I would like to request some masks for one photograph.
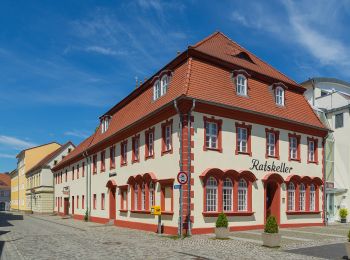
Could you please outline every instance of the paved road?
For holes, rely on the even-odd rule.
[[[70,219],[63,219],[57,216],[48,216],[16,215],[0,213],[0,241],[1,259],[9,260],[16,259],[33,259],[37,260],[44,259],[170,259],[285,259],[320,259],[312,256],[302,255],[283,251],[288,248],[272,249],[266,248],[257,243],[239,239],[223,240],[214,240],[212,236],[207,235],[195,236],[190,238],[175,240],[168,237],[160,237],[153,233],[120,228],[113,226],[107,226],[94,223],[87,223]],[[298,242],[302,245],[306,243],[302,239]],[[234,234],[237,238],[239,233]]]

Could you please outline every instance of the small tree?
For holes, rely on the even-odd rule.
[[[346,218],[348,214],[348,212],[346,208],[341,208],[339,211],[339,215],[341,219],[346,219]]]
[[[218,228],[223,227],[227,228],[228,226],[228,220],[225,214],[224,213],[220,213],[218,216],[216,223],[216,227]]]
[[[273,216],[269,216],[267,219],[264,230],[265,233],[278,233],[279,229],[278,231],[278,225],[275,217]]]
[[[87,223],[88,219],[88,210],[86,210],[84,218],[84,222],[85,220]]]

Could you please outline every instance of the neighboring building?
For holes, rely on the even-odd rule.
[[[26,172],[30,169],[41,160],[46,156],[52,152],[60,147],[61,145],[55,142],[50,143],[39,146],[30,148],[21,151],[16,157],[18,161],[17,164],[17,169],[10,174],[11,178],[11,210],[17,210],[24,211],[31,210],[27,208],[26,197]]]
[[[333,132],[328,135],[325,152],[326,156],[326,175],[327,187],[326,191],[327,195],[327,213],[329,221],[339,220],[338,210],[343,207],[350,209],[350,134],[350,118],[349,114],[350,108],[350,83],[331,78],[314,78],[302,83],[301,83],[307,90],[305,96],[318,112],[323,120]]]
[[[10,173],[0,173],[0,211],[7,211],[10,209],[10,205],[11,183],[11,178],[9,174]]]
[[[56,165],[76,147],[70,142],[68,142],[49,154],[40,161],[37,164],[27,171],[26,176],[27,181],[26,186],[26,199],[27,209],[29,209],[35,213],[53,213],[54,209],[54,184],[53,175],[51,169]]]
[[[104,223],[112,221],[117,226],[153,231],[157,230],[157,217],[150,215],[151,205],[161,205],[162,221],[165,233],[177,234],[179,222],[188,233],[196,234],[213,232],[218,214],[223,211],[228,217],[230,230],[238,230],[262,228],[268,215],[275,215],[281,227],[293,227],[323,225],[323,140],[328,131],[303,96],[304,88],[222,34],[218,32],[190,47],[174,59],[124,99],[100,117],[100,125],[95,132],[52,169],[55,175],[55,211],[82,219],[87,212],[91,221]],[[183,186],[182,213],[180,209],[180,190],[174,189],[179,171],[185,171],[189,177],[189,182]]]

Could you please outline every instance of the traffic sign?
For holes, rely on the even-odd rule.
[[[182,171],[183,172],[179,172],[177,176],[177,179],[180,184],[182,184],[182,185],[187,183],[187,178],[188,180],[187,173]]]

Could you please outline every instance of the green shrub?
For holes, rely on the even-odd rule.
[[[84,221],[86,221],[87,223],[88,219],[88,210],[86,210],[84,217]]]
[[[216,223],[216,227],[219,228],[219,227],[223,227],[227,228],[228,226],[228,221],[226,215],[224,213],[220,213],[218,216]]]
[[[348,242],[350,242],[350,231],[349,229],[348,236]]]
[[[278,231],[278,225],[275,217],[273,216],[269,216],[267,219],[264,230],[265,233],[278,233],[279,229]]]
[[[341,208],[339,211],[339,215],[341,219],[346,219],[346,218],[348,214],[348,212],[346,208]]]

